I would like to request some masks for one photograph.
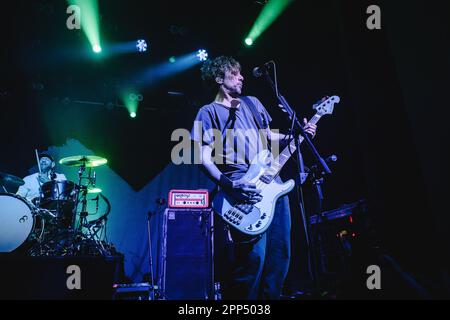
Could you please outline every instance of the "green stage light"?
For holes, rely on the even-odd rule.
[[[130,87],[128,87],[121,90],[120,91],[119,95],[125,106],[131,118],[136,118],[137,116],[138,109],[139,105],[139,102],[143,101],[144,99],[143,95],[138,92],[136,88]]]
[[[169,62],[171,63],[175,63],[176,62],[176,58],[173,56],[169,58]]]
[[[294,0],[269,0],[265,5],[251,29],[247,37],[246,38],[245,43],[249,46],[272,24],[293,1]],[[248,43],[251,41],[251,44]]]
[[[93,47],[93,51],[96,53],[100,53],[102,50],[101,46],[99,45],[94,45]]]
[[[80,12],[81,28],[85,34],[94,52],[97,53],[101,52],[100,29],[99,19],[98,0],[66,0],[71,5],[75,5],[80,8]]]

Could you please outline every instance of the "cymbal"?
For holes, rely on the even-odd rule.
[[[96,187],[94,188],[88,188],[87,191],[88,194],[95,194],[102,193],[102,189]]]
[[[79,156],[73,156],[64,158],[59,161],[60,164],[63,165],[75,167],[79,167],[84,165],[86,167],[97,167],[103,165],[107,163],[107,159],[101,157],[95,156],[85,156],[81,155]]]
[[[12,187],[16,187],[24,185],[24,180],[18,177],[5,173],[1,173],[0,171],[0,184],[7,185]]]

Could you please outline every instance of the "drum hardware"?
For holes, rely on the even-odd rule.
[[[104,255],[108,254],[108,250],[98,236],[99,229],[94,232],[91,228],[92,225],[87,218],[89,214],[87,210],[88,194],[98,194],[96,198],[91,200],[97,201],[96,206],[96,213],[98,210],[98,204],[99,196],[102,190],[96,187],[96,173],[93,168],[106,164],[107,159],[95,156],[74,156],[64,158],[59,161],[62,165],[73,167],[78,167],[78,181],[75,198],[75,205],[73,209],[71,228],[68,230],[69,234],[69,243],[67,247],[69,252],[76,253],[82,252],[89,242],[89,251],[98,253]],[[109,201],[108,203],[108,215],[110,208]],[[106,200],[106,197],[101,197]],[[79,221],[76,220],[79,216]],[[77,212],[80,206],[79,212]]]
[[[9,192],[25,184],[24,180],[8,173],[0,173],[0,252],[15,252],[27,254],[33,256],[61,256],[86,254],[101,255],[112,255],[117,253],[113,245],[106,241],[106,225],[111,206],[107,198],[101,194],[102,190],[96,186],[96,173],[93,169],[107,163],[105,158],[81,155],[63,158],[58,162],[65,166],[78,168],[78,183],[66,180],[61,181],[53,180],[43,183],[40,187],[40,192],[38,197],[30,201],[18,195]],[[88,201],[95,201],[95,215],[99,209],[99,202],[101,198],[107,205],[107,210],[100,218],[88,222]],[[93,195],[94,199],[88,199],[88,195]],[[39,158],[36,152],[39,170]]]
[[[110,209],[110,202],[101,194],[102,190],[96,186],[96,174],[94,168],[107,163],[106,159],[94,156],[75,156],[59,160],[62,165],[78,168],[78,184],[71,181],[59,181],[51,180],[41,185],[40,196],[31,201],[11,193],[0,194],[0,252],[16,252],[23,253],[33,256],[62,256],[88,254],[93,255],[112,255],[117,253],[112,245],[106,241],[106,227],[107,219]],[[24,184],[23,180],[10,174],[0,173],[0,191],[16,188]],[[88,201],[95,201],[95,214],[98,213],[100,199],[107,203],[107,212],[97,219],[92,221],[88,221]],[[88,195],[94,195],[94,199],[88,199]]]
[[[10,174],[0,172],[0,185],[4,192],[8,193],[8,189],[16,189],[21,186],[25,184],[24,180],[20,178]]]
[[[87,254],[92,255],[112,255],[117,253],[113,245],[106,241],[106,225],[111,206],[107,198],[101,194],[102,190],[96,186],[96,173],[93,169],[107,163],[106,159],[95,156],[74,156],[61,159],[59,163],[66,166],[78,168],[78,183],[66,180],[60,181],[52,180],[40,185],[40,196],[30,201],[18,195],[8,193],[8,189],[16,188],[24,184],[23,180],[10,174],[0,173],[0,252],[15,252],[27,254],[33,256],[63,256]],[[88,221],[88,209],[88,205],[95,201],[95,214],[98,213],[100,200],[104,201],[107,205],[106,213],[96,220]],[[88,195],[93,195],[94,199],[88,199]],[[2,189],[7,192],[2,194]]]
[[[89,155],[90,156],[82,155],[77,156],[73,156],[64,158],[59,161],[59,163],[66,166],[75,167],[79,167],[78,174],[78,191],[76,195],[75,205],[73,217],[72,226],[73,230],[77,230],[76,219],[76,211],[79,203],[81,203],[81,208],[80,219],[86,218],[85,214],[87,206],[87,202],[86,197],[87,193],[93,193],[99,191],[95,189],[96,179],[96,173],[91,169],[103,165],[107,163],[107,159],[101,157]],[[86,170],[88,168],[87,176],[83,176]],[[81,194],[81,201],[80,198],[80,192]],[[82,223],[78,226],[81,227]]]

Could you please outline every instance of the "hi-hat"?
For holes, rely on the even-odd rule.
[[[24,180],[18,177],[5,173],[1,173],[0,171],[0,185],[3,185],[13,187],[18,187],[24,185]]]
[[[97,167],[103,165],[107,163],[107,159],[101,157],[95,156],[70,156],[72,157],[67,157],[60,160],[59,163],[62,165],[76,167],[84,166],[87,167]]]

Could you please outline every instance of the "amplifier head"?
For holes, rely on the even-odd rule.
[[[208,190],[170,190],[168,198],[169,200],[167,205],[171,208],[209,208],[209,195]]]

